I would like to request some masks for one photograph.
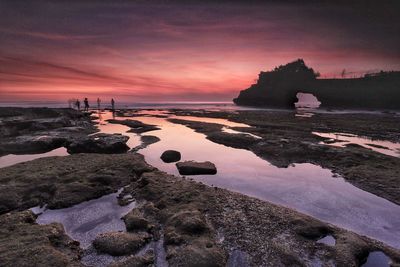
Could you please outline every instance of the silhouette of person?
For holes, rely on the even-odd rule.
[[[89,107],[88,99],[86,97],[84,100],[84,106],[85,104],[84,111],[87,111],[88,113]]]
[[[75,103],[76,108],[77,106],[78,111],[80,111],[80,102],[78,98]]]
[[[112,111],[116,110],[115,109],[115,102],[113,98],[111,100]]]
[[[100,110],[101,101],[100,98],[97,98],[97,102],[98,110]]]

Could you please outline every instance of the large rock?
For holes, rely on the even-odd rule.
[[[216,166],[212,163],[208,161],[204,162],[186,161],[184,162],[180,162],[176,163],[176,165],[181,175],[191,175],[210,174],[216,174],[217,172]]]
[[[138,134],[150,131],[159,130],[161,129],[155,125],[146,124],[142,122],[135,120],[128,119],[124,120],[119,120],[111,119],[107,121],[110,123],[119,124],[125,125],[131,128],[129,131],[129,132],[138,133]]]
[[[82,255],[82,251],[79,246],[79,242],[74,241],[69,237],[65,233],[62,225],[57,223],[53,223],[45,225],[39,225],[34,222],[36,218],[31,211],[25,211],[21,212],[13,212],[0,215],[0,223],[1,227],[0,234],[0,266],[4,267],[25,266],[80,266],[80,259]]]
[[[179,161],[181,158],[181,153],[177,151],[173,150],[167,150],[162,153],[161,158],[164,162],[168,163],[175,162]]]
[[[98,235],[93,242],[93,246],[100,252],[109,254],[113,256],[119,256],[133,254],[145,245],[151,238],[149,234],[145,233],[137,233],[115,232],[109,232]]]
[[[4,151],[4,153],[0,152],[0,154],[6,154],[10,153],[14,154],[35,153],[43,153],[54,149],[62,146],[66,143],[67,139],[63,137],[51,135],[23,135],[9,140],[4,143],[0,143],[0,151]]]
[[[130,149],[126,144],[129,138],[120,134],[97,134],[95,135],[86,137],[78,139],[74,141],[67,145],[67,149],[68,153],[106,153],[104,154],[113,153],[124,153]]]
[[[138,209],[135,209],[133,210],[123,217],[126,227],[128,231],[147,230],[149,229],[149,221],[143,217],[140,213]]]

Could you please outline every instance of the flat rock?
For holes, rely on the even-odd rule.
[[[161,158],[164,162],[168,163],[175,162],[179,161],[181,158],[181,153],[177,151],[173,150],[167,150],[162,153]]]
[[[178,170],[181,175],[192,175],[211,174],[216,174],[217,172],[216,166],[212,163],[208,161],[204,162],[186,161],[184,162],[180,162],[176,163]]]
[[[22,266],[80,266],[80,258],[83,252],[79,247],[79,242],[74,241],[66,235],[62,225],[57,223],[53,223],[46,225],[39,225],[34,222],[36,218],[31,211],[24,211],[20,212],[13,212],[0,215],[0,223],[1,227],[0,234],[0,265],[5,267]]]
[[[151,238],[149,234],[145,233],[137,233],[115,232],[109,232],[98,235],[93,242],[93,246],[100,252],[109,254],[113,256],[119,256],[133,254],[145,245]]]
[[[103,153],[107,154],[116,153],[124,153],[130,149],[126,144],[129,138],[129,137],[118,134],[97,134],[94,135],[78,139],[72,142],[67,145],[67,149],[68,153]]]

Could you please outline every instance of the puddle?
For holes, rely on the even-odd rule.
[[[390,263],[391,261],[389,257],[387,255],[380,251],[376,251],[369,253],[368,257],[365,263],[360,266],[364,267],[390,267]]]
[[[312,164],[295,164],[287,168],[277,168],[248,150],[236,149],[214,143],[205,138],[204,134],[198,133],[183,125],[173,123],[164,118],[150,117],[134,117],[143,123],[158,125],[162,130],[153,131],[146,133],[159,137],[160,141],[138,151],[145,156],[147,162],[163,171],[175,175],[179,175],[176,165],[165,163],[159,158],[163,152],[170,149],[180,151],[182,156],[181,160],[212,161],[217,167],[218,171],[217,175],[203,175],[195,176],[192,178],[206,184],[224,188],[278,204],[290,207],[319,219],[353,231],[382,241],[400,249],[400,206],[358,188],[348,183],[341,177],[335,177],[331,171]],[[222,119],[218,119],[224,126],[231,123]],[[181,116],[180,118],[191,120],[191,117]],[[209,118],[205,118],[204,121],[210,122]],[[196,120],[203,120],[200,116]],[[127,119],[121,117],[115,119]],[[100,125],[101,131],[104,126]]]
[[[335,246],[336,242],[336,240],[332,235],[328,235],[318,240],[317,243],[325,244],[326,245],[331,246]]]
[[[383,154],[392,156],[396,157],[400,157],[400,143],[394,143],[389,141],[373,140],[368,138],[362,137],[356,135],[345,133],[328,133],[314,132],[312,133],[321,137],[328,138],[330,139],[326,142],[321,142],[321,144],[331,145],[332,146],[343,147],[349,144],[357,144],[364,147]]]
[[[1,168],[13,165],[19,163],[29,161],[36,159],[45,157],[58,156],[65,156],[69,155],[66,148],[62,147],[55,149],[45,153],[35,154],[31,154],[17,155],[11,154],[4,156],[0,157],[0,168]]]
[[[234,134],[243,134],[253,137],[257,139],[261,139],[262,137],[249,133],[245,132],[243,132],[235,130],[225,127],[223,127],[222,130],[224,132]]]
[[[250,127],[249,125],[241,123],[233,122],[225,119],[215,118],[204,117],[188,116],[184,116],[172,115],[168,117],[172,119],[179,119],[191,121],[195,121],[202,122],[219,124],[230,127]]]
[[[78,204],[69,208],[52,210],[50,209],[46,210],[41,214],[38,217],[36,221],[39,224],[48,224],[54,222],[62,223],[66,232],[72,239],[80,242],[80,246],[84,249],[87,249],[96,236],[102,233],[114,231],[127,231],[124,223],[120,218],[122,217],[135,207],[135,201],[125,206],[120,206],[118,203],[117,197],[121,191],[92,200]]]

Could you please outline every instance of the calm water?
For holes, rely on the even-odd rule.
[[[1,168],[13,165],[22,162],[30,161],[39,158],[54,156],[64,156],[68,155],[67,150],[66,148],[62,147],[61,147],[45,153],[37,154],[33,154],[17,155],[11,154],[4,156],[0,157],[0,168]]]
[[[375,140],[368,138],[346,133],[329,133],[313,132],[313,134],[330,139],[331,143],[323,143],[332,146],[343,147],[349,144],[357,144],[361,146],[372,150],[380,153],[396,157],[400,157],[400,143],[394,143],[389,141]]]

